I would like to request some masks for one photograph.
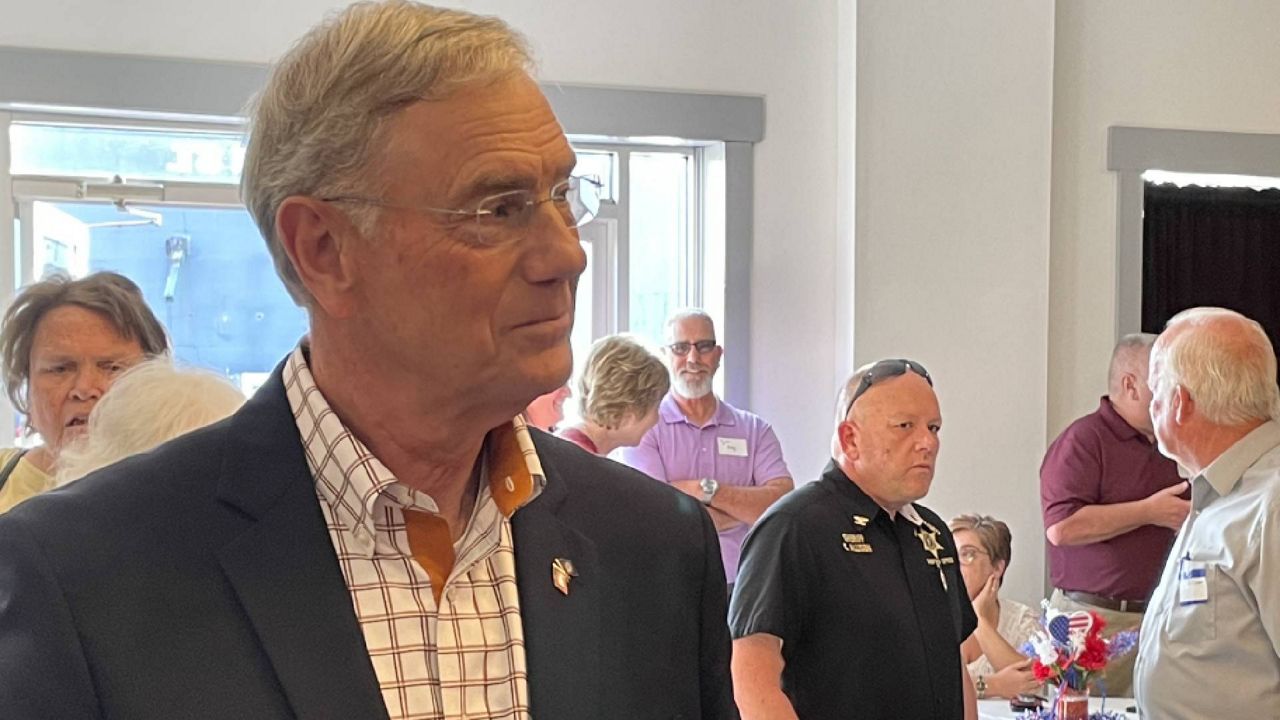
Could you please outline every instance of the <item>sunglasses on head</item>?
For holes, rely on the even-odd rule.
[[[887,359],[876,362],[862,375],[859,383],[845,406],[842,417],[847,417],[854,403],[860,397],[871,387],[877,383],[889,378],[900,376],[910,371],[922,377],[932,386],[932,381],[928,372],[920,363],[906,359]]]

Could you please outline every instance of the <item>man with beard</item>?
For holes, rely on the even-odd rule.
[[[736,408],[716,397],[712,390],[712,381],[724,351],[717,343],[713,319],[700,308],[678,311],[667,322],[663,353],[671,373],[672,387],[660,406],[658,424],[646,434],[638,446],[621,451],[621,461],[698,499],[708,510],[718,530],[727,583],[731,592],[735,579],[741,546],[751,526],[771,504],[795,487],[772,426],[754,414]]]

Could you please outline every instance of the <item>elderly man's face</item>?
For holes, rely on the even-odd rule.
[[[719,366],[723,351],[718,345],[705,353],[698,350],[695,344],[706,341],[715,342],[715,334],[712,325],[699,317],[684,319],[671,325],[667,346],[663,348],[669,362],[673,390],[682,397],[692,399],[703,397],[711,392],[713,378]],[[675,353],[670,346],[682,342],[691,344],[684,354]]]
[[[575,228],[569,226],[553,203],[537,204],[528,223],[485,236],[490,245],[477,240],[477,220],[471,216],[383,209],[375,230],[353,258],[360,280],[361,311],[380,345],[370,351],[388,354],[407,374],[464,389],[480,401],[520,410],[531,400],[562,385],[571,372],[570,334],[577,281],[587,262]],[[539,88],[529,77],[522,75],[497,82],[466,87],[444,100],[419,102],[403,110],[390,122],[377,175],[386,185],[383,196],[389,203],[404,206],[471,209],[488,196],[524,188],[545,199],[552,186],[568,177],[577,159]]]
[[[930,488],[939,449],[940,411],[934,390],[925,379],[913,372],[877,382],[855,402],[851,418],[841,430],[841,450],[852,466],[854,478],[865,492],[883,507],[894,510],[924,497]]]

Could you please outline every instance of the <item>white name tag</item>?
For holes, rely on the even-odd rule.
[[[1179,604],[1183,606],[1206,603],[1209,599],[1209,591],[1205,563],[1183,559],[1179,572]]]
[[[718,438],[718,451],[720,455],[740,457],[746,457],[748,454],[748,448],[746,438]]]

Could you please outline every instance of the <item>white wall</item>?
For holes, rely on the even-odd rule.
[[[766,137],[755,152],[755,238],[751,298],[752,408],[774,423],[794,472],[800,480],[815,476],[828,457],[829,413],[836,376],[832,301],[835,292],[833,187],[836,181],[836,3],[850,0],[806,0],[801,4],[771,0],[607,0],[588,4],[575,0],[474,0],[453,5],[502,17],[531,38],[544,80],[617,86],[760,94],[766,96]],[[181,3],[153,0],[116,3],[97,0],[1,0],[0,45],[267,63],[326,12],[346,3],[319,0],[233,0]]]
[[[958,3],[861,0],[857,20],[857,222],[854,345],[858,361],[905,356],[923,361],[934,377],[943,413],[942,447],[933,488],[925,502],[945,518],[961,512],[985,512],[1009,522],[1016,552],[1004,587],[1011,596],[1028,602],[1040,598],[1043,559],[1036,470],[1044,447],[1048,297],[1049,189],[1051,148],[1053,5],[1050,0],[1012,3],[993,0]]]
[[[1212,0],[1075,0],[1058,2],[1056,23],[1050,291],[1049,437],[1054,437],[1074,418],[1093,409],[1105,389],[1106,366],[1115,336],[1116,183],[1106,168],[1106,131],[1112,125],[1248,132],[1280,133],[1280,4],[1270,0],[1219,2]]]

